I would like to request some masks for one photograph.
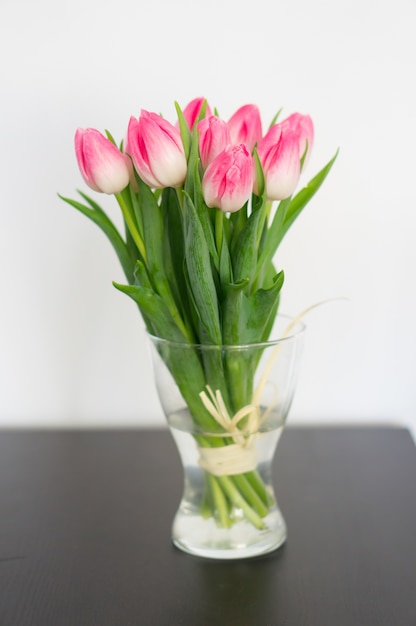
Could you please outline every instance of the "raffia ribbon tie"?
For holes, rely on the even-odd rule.
[[[220,389],[214,393],[211,387],[207,384],[206,388],[207,392],[203,391],[199,394],[202,401],[208,412],[212,415],[219,425],[223,427],[225,432],[224,435],[213,433],[204,433],[210,436],[222,436],[231,437],[235,443],[243,447],[251,446],[252,438],[257,433],[260,421],[260,414],[259,407],[252,404],[247,405],[242,408],[231,418],[226,407]],[[246,427],[242,431],[238,426],[239,422],[247,417]]]
[[[257,466],[257,457],[255,447],[243,447],[237,444],[231,444],[216,448],[199,447],[199,464],[203,469],[216,476],[236,475],[254,470]]]
[[[206,390],[199,394],[204,406],[217,422],[224,429],[225,433],[203,433],[207,436],[232,438],[233,444],[216,447],[198,447],[200,457],[199,462],[200,466],[211,474],[218,476],[233,475],[253,471],[257,466],[256,450],[252,445],[258,433],[260,422],[260,413],[259,408],[252,404],[242,407],[234,416],[230,417],[221,394],[220,390],[213,391],[208,384]],[[239,422],[247,417],[244,431],[238,427]]]

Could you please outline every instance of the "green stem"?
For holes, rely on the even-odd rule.
[[[258,529],[264,529],[265,525],[262,519],[253,508],[249,505],[241,494],[234,482],[235,477],[225,476],[221,476],[216,478],[226,494],[235,506],[242,509],[246,518]]]
[[[217,513],[219,522],[222,528],[229,528],[231,525],[231,521],[228,510],[227,502],[223,491],[221,488],[217,478],[210,474],[208,474],[209,485],[211,489],[213,499]]]
[[[183,189],[181,188],[175,188],[176,193],[178,200],[179,205],[183,218]]]
[[[140,234],[130,211],[121,193],[117,194],[114,194],[122,212],[124,219],[134,241],[142,257],[145,264],[147,265],[147,256],[145,246],[142,238]]]
[[[215,213],[215,238],[216,246],[219,257],[221,256],[221,252],[223,239],[223,214],[221,210],[217,209]]]
[[[177,327],[181,332],[188,343],[194,343],[194,337],[192,331],[184,322],[175,302],[170,286],[167,280],[164,278],[156,283],[156,287],[160,295],[163,299]]]
[[[252,487],[265,505],[268,507],[272,506],[274,504],[274,500],[267,491],[262,480],[257,471],[251,471],[244,475]]]
[[[253,509],[258,513],[260,517],[265,517],[268,513],[268,507],[264,503],[246,477],[242,474],[232,476],[233,481],[238,488],[240,492],[250,504]]]

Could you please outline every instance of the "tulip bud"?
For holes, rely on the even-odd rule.
[[[299,143],[299,152],[301,159],[305,153],[307,149],[303,165],[305,167],[310,156],[314,140],[314,129],[313,122],[310,116],[297,113],[294,113],[280,123],[289,127],[297,134]]]
[[[295,189],[300,177],[300,160],[298,136],[289,126],[282,123],[274,125],[268,132],[258,146],[258,155],[264,171],[266,191],[268,200],[281,200],[286,198],[292,194]],[[257,186],[255,182],[254,189],[257,194]]]
[[[232,143],[235,144],[244,143],[248,148],[251,153],[254,149],[255,145],[259,143],[262,137],[262,126],[258,106],[249,104],[243,106],[237,110],[228,122],[228,126]]]
[[[209,116],[200,121],[197,126],[197,130],[199,134],[199,149],[202,165],[204,169],[208,166],[211,161],[230,144],[230,135],[226,122],[215,116]]]
[[[204,103],[206,99],[202,97],[193,99],[184,109],[183,114],[185,119],[190,129],[192,130],[199,117]],[[212,115],[212,112],[207,102],[205,113],[205,117]]]
[[[181,185],[185,179],[187,170],[187,163],[179,131],[171,124],[160,116],[143,110],[138,120],[132,117],[128,126],[126,151],[131,157],[135,168],[141,179],[148,185],[153,188],[177,187]]]
[[[247,148],[243,143],[237,146],[231,146],[227,148],[216,157],[209,165],[203,177],[202,186],[203,196],[208,207],[214,207],[219,209],[224,212],[234,212],[240,209],[247,201],[251,195],[253,183],[253,159]]]
[[[94,190],[108,194],[115,194],[120,192],[129,184],[129,173],[127,159],[113,143],[105,137],[97,130],[90,128],[85,129],[77,129],[75,136],[75,149],[77,161],[82,175],[87,185]]]

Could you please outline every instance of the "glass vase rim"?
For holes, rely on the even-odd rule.
[[[149,338],[152,342],[171,346],[175,347],[188,348],[207,350],[216,350],[220,349],[225,350],[237,350],[253,348],[258,348],[288,343],[294,341],[303,336],[306,330],[306,324],[295,316],[280,313],[276,316],[275,321],[283,318],[287,320],[289,324],[296,321],[295,327],[299,330],[292,331],[286,336],[280,336],[274,339],[270,338],[266,340],[240,344],[205,344],[171,340],[163,338],[146,331]]]

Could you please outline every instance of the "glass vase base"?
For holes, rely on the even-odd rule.
[[[239,521],[230,528],[219,528],[213,519],[204,519],[197,515],[189,515],[178,512],[173,523],[172,541],[176,547],[185,552],[192,555],[211,559],[229,560],[250,558],[263,555],[276,550],[285,542],[287,535],[286,525],[280,510],[276,509],[264,519],[265,528],[260,530],[245,521]]]

